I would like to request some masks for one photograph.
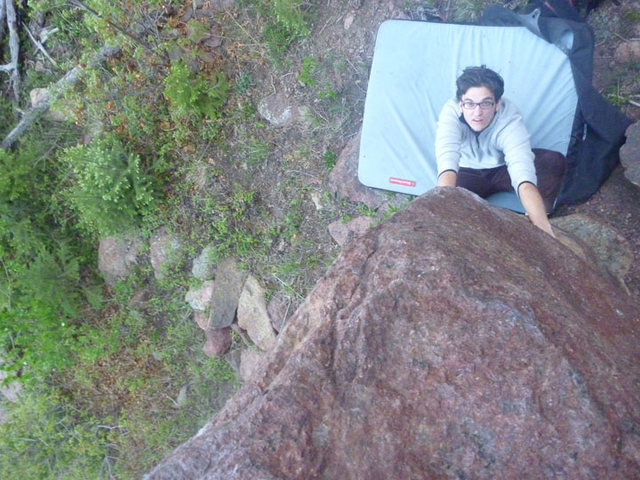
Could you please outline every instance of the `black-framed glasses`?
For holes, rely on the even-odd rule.
[[[474,110],[478,105],[481,110],[489,110],[495,106],[495,102],[491,100],[484,100],[478,103],[468,100],[461,102],[461,106],[466,110]]]

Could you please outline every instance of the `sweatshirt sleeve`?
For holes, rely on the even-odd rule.
[[[448,101],[443,108],[440,113],[437,124],[435,140],[435,150],[437,165],[437,172],[438,176],[445,171],[452,170],[458,172],[461,153],[462,131],[462,126],[460,122],[456,103],[453,101]]]
[[[529,182],[537,186],[537,180],[534,161],[534,155],[531,148],[530,137],[521,115],[517,111],[511,122],[502,129],[498,136],[499,148],[504,152],[505,160],[514,190],[517,194],[519,185],[524,182]]]

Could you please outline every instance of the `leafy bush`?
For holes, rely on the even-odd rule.
[[[77,213],[80,226],[89,233],[100,236],[120,233],[139,224],[140,219],[151,212],[154,206],[154,197],[151,185],[151,178],[142,171],[139,155],[128,152],[115,136],[110,136],[92,141],[88,146],[78,146],[67,149],[62,156],[62,161],[69,166],[73,179],[66,191],[66,198],[69,204]]]

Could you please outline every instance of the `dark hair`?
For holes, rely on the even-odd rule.
[[[500,100],[504,92],[504,82],[502,78],[499,74],[483,65],[478,67],[466,67],[463,72],[456,81],[457,90],[456,95],[458,100],[461,100],[462,96],[469,88],[476,87],[487,87],[493,94],[496,101]]]

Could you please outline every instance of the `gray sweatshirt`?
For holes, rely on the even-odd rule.
[[[438,175],[447,170],[458,172],[459,167],[479,169],[495,168],[506,164],[515,192],[521,183],[526,182],[537,184],[534,162],[534,155],[531,149],[530,137],[520,113],[515,105],[503,96],[500,106],[490,124],[479,133],[473,131],[463,119],[458,101],[454,99],[448,101],[444,106],[439,116],[436,132],[435,149],[437,163]]]

